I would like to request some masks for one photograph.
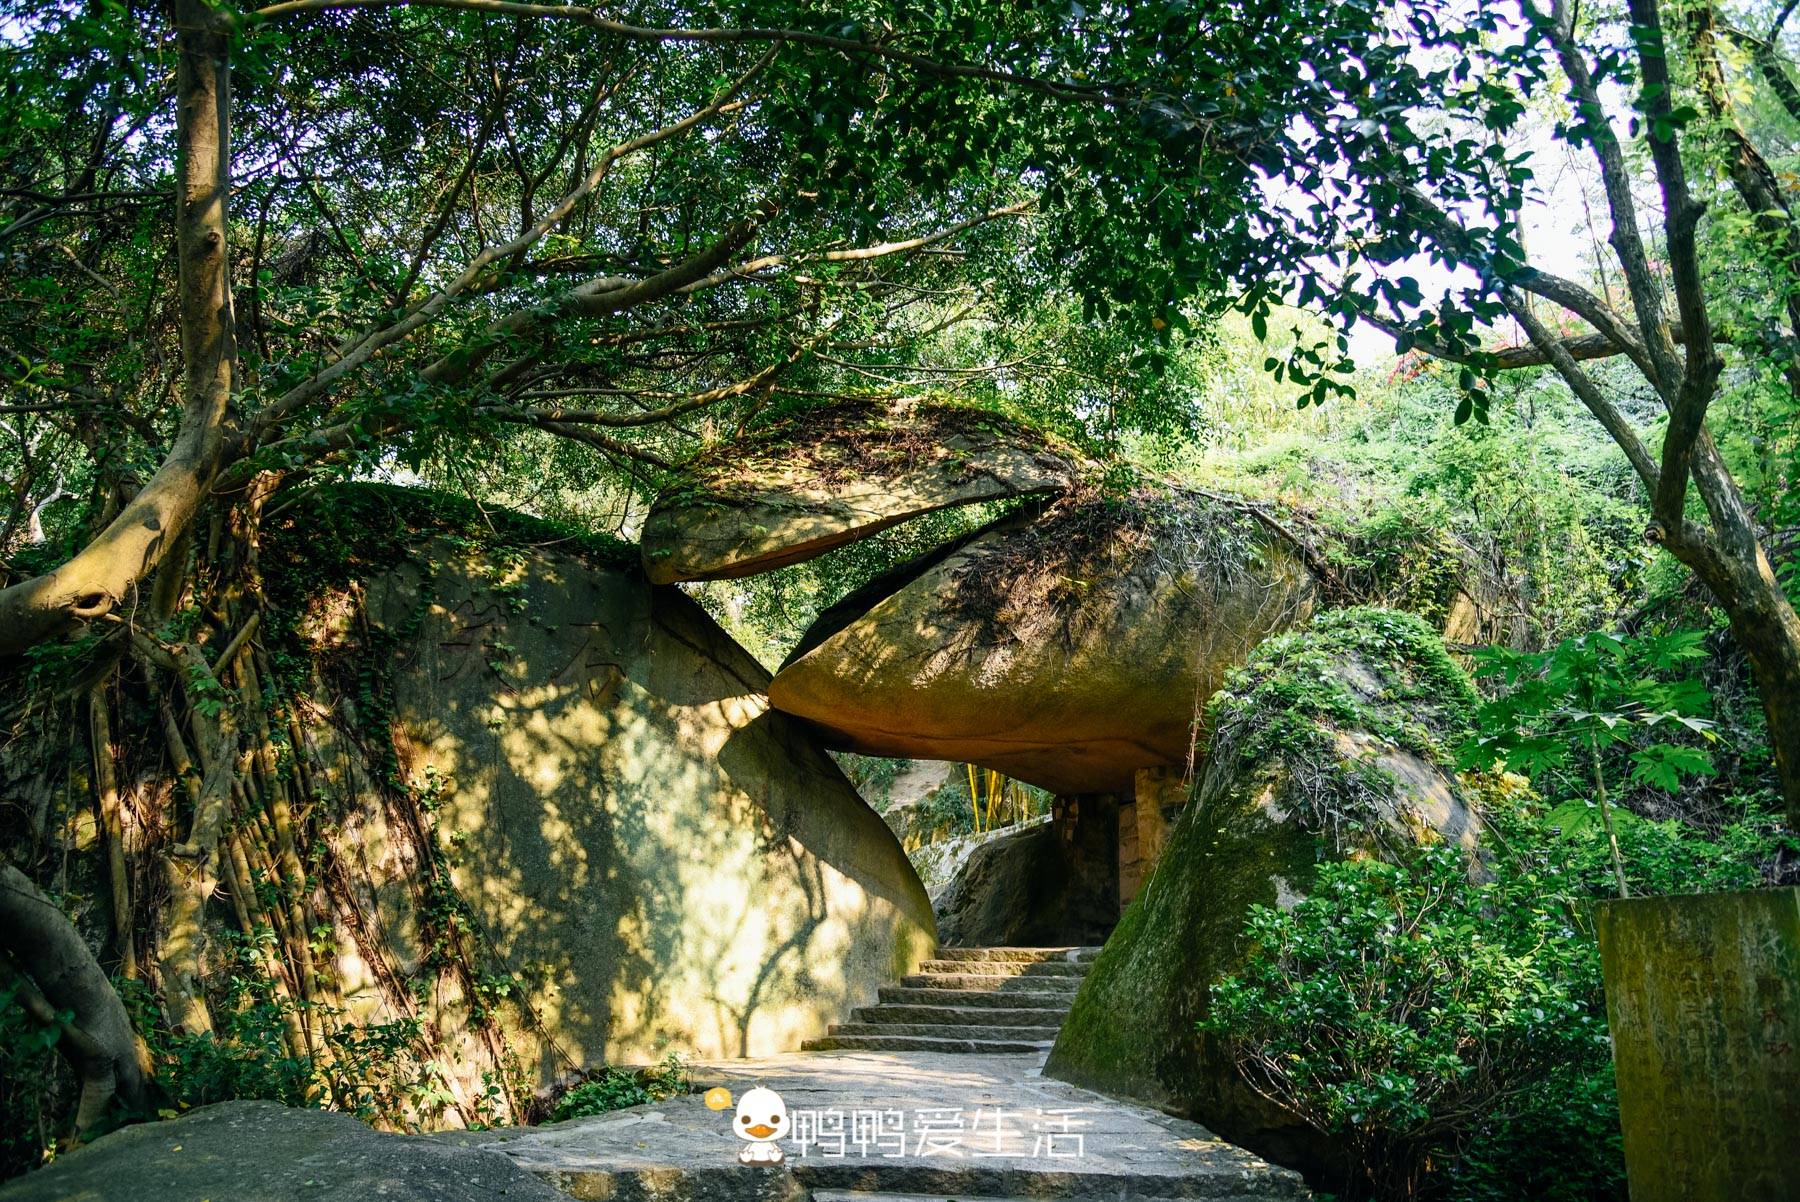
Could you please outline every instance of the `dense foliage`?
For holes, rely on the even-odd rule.
[[[1258,907],[1247,924],[1254,949],[1242,970],[1215,983],[1207,1029],[1229,1040],[1251,1080],[1320,1130],[1342,1138],[1364,1174],[1351,1191],[1383,1198],[1441,1197],[1476,1202],[1530,1198],[1574,1202],[1624,1198],[1623,1169],[1599,960],[1587,907],[1614,891],[1612,860],[1600,824],[1568,825],[1559,810],[1512,781],[1486,781],[1488,840],[1481,865],[1471,865],[1460,850],[1435,847],[1395,863],[1361,860],[1322,865],[1314,892],[1292,908]],[[1679,822],[1618,818],[1627,877],[1634,891],[1663,894],[1754,887],[1774,860],[1800,849],[1773,829],[1766,813],[1711,840]]]
[[[549,1120],[555,1122],[601,1114],[630,1107],[664,1100],[691,1092],[691,1083],[686,1067],[677,1053],[671,1053],[657,1064],[633,1071],[610,1067],[600,1069],[564,1090],[550,1107]]]

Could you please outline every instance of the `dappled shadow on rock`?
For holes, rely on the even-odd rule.
[[[658,583],[740,577],[798,563],[911,518],[947,508],[1068,490],[1076,473],[1070,457],[1047,436],[988,410],[914,400],[889,402],[855,401],[808,409],[731,444],[727,451],[686,465],[686,480],[657,497],[642,532],[642,554],[649,578]]]
[[[433,966],[448,906],[496,978],[523,984],[495,1010],[508,1049],[539,1083],[585,1065],[646,1062],[670,1051],[706,1056],[759,1054],[796,1046],[930,953],[935,934],[927,897],[893,835],[792,718],[767,711],[767,673],[678,590],[651,587],[635,567],[602,565],[532,549],[493,557],[439,538],[421,540],[410,559],[367,581],[364,592],[372,643],[391,647],[392,730],[400,784],[424,801],[450,888],[419,888],[422,865],[407,849],[406,816],[347,738],[333,747],[360,876],[353,884],[380,928],[373,937],[389,968],[347,951],[339,960],[347,1002],[370,1019],[393,1015],[395,977],[458,1053],[456,1069],[472,1083],[494,1056],[471,1003],[492,1004]]]

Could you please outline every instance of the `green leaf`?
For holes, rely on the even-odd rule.
[[[1572,839],[1600,819],[1597,805],[1585,800],[1572,800],[1557,806],[1544,816],[1544,823],[1558,829],[1563,837]]]

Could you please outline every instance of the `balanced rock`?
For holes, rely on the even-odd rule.
[[[1243,963],[1245,923],[1252,905],[1292,906],[1305,895],[1321,861],[1348,856],[1393,856],[1425,843],[1444,841],[1466,848],[1475,872],[1479,824],[1460,792],[1446,745],[1477,703],[1472,686],[1445,654],[1440,636],[1415,615],[1355,608],[1323,614],[1311,627],[1265,643],[1214,701],[1214,734],[1194,799],[1180,815],[1151,876],[1125,913],[1084,983],[1047,1063],[1046,1074],[1176,1112],[1289,1167],[1341,1176],[1340,1153],[1294,1116],[1265,1099],[1241,1079],[1229,1053],[1195,1027],[1208,1010],[1211,984]]]
[[[1117,920],[1117,890],[1110,878],[1090,879],[1089,864],[1064,844],[1061,831],[1046,817],[984,838],[968,853],[955,877],[935,898],[941,943],[953,947],[1004,946],[1080,946],[1102,944]]]
[[[770,702],[780,710],[809,719],[831,747],[877,755],[972,762],[1064,795],[1130,789],[1135,769],[1186,763],[1193,747],[1196,714],[1223,679],[1264,638],[1307,616],[1314,602],[1314,580],[1292,543],[1243,505],[1197,494],[1146,488],[1121,499],[1070,495],[1043,512],[1020,512],[870,584],[821,616],[770,684]]]
[[[804,411],[717,456],[690,466],[688,483],[656,498],[640,537],[646,571],[653,583],[736,578],[800,562],[913,517],[943,509],[999,499],[1063,491],[1071,486],[1073,469],[1069,459],[1053,450],[1042,436],[992,412],[936,404],[880,405],[858,402]]]

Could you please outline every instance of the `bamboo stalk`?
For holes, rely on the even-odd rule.
[[[979,791],[976,766],[971,763],[965,765],[971,802],[975,834],[981,832],[981,814],[979,800]]]

